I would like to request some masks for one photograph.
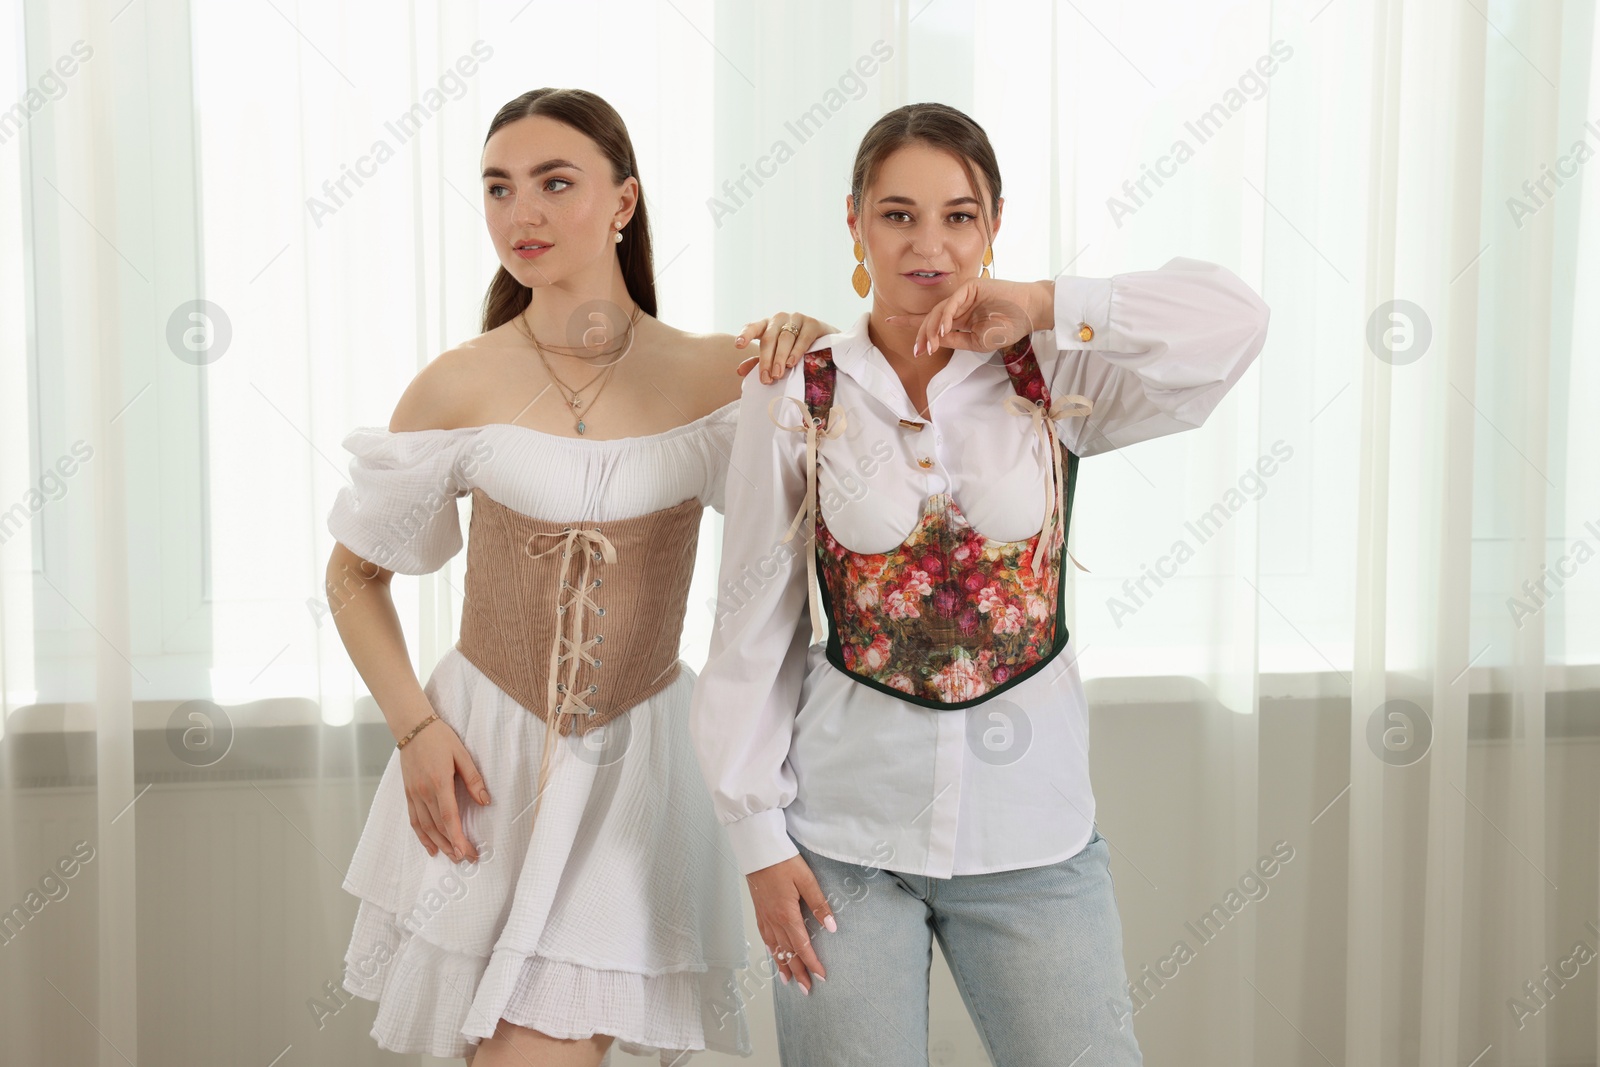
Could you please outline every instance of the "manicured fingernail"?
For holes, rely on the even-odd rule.
[[[814,975],[821,981],[826,982],[826,977],[820,974]]]
[[[833,916],[829,915],[824,920],[825,927],[831,932],[837,932],[837,925]]]
[[[809,988],[805,985],[801,983],[800,987],[802,991],[805,995],[809,996]]]
[[[789,978],[786,972],[780,970],[779,973],[780,980],[786,985],[789,983]]]

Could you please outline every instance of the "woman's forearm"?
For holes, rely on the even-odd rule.
[[[434,711],[413,669],[390,589],[390,573],[348,552],[336,551],[328,565],[326,580],[327,593],[335,624],[353,664],[377,703],[397,742]]]
[[[1055,279],[1046,279],[1029,283],[1032,298],[1029,303],[1028,312],[1031,331],[1050,330],[1055,329]]]

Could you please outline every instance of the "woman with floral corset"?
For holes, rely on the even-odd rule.
[[[1066,538],[1080,458],[1200,426],[1263,348],[1269,309],[1247,285],[1222,266],[1178,257],[1157,270],[1019,283],[989,277],[1004,199],[989,139],[966,114],[939,104],[913,104],[883,116],[860,143],[846,204],[858,292],[872,304],[851,329],[821,338],[802,355],[765,360],[743,389],[728,486],[716,629],[693,699],[690,732],[770,955],[784,1067],[926,1065],[931,947],[936,938],[995,1067],[1139,1065],[1115,896],[1088,775],[1088,712],[1064,618]]]

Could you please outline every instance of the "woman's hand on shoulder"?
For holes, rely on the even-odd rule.
[[[765,320],[758,320],[747,325],[734,339],[735,348],[743,349],[753,342],[759,344],[759,353],[742,360],[735,369],[743,377],[759,365],[763,384],[768,384],[786,374],[820,337],[837,332],[836,328],[811,316],[795,313],[777,313]]]
[[[945,347],[987,352],[1003,348],[1034,332],[1054,328],[1054,281],[1020,282],[988,278],[966,280],[924,315],[889,315],[885,321],[898,325],[919,325],[912,357],[924,355]]]

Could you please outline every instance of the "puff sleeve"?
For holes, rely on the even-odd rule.
[[[807,608],[806,553],[813,551],[807,537],[784,543],[784,532],[805,494],[803,437],[775,426],[768,405],[786,397],[798,403],[804,380],[799,370],[767,385],[753,372],[744,382],[728,467],[716,614],[708,658],[698,677],[690,708],[690,734],[718,818],[727,831],[737,867],[744,875],[789,858],[798,851],[787,831],[784,809],[796,796],[796,777],[787,759],[799,705],[811,628]]]
[[[1265,343],[1270,310],[1258,294],[1225,266],[1178,256],[1156,270],[1123,273],[1105,279],[1062,275],[1055,280],[1055,329],[1035,334],[1035,346],[1053,398],[1077,393],[1093,401],[1093,411],[1088,417],[1068,417],[1059,424],[1061,441],[1082,457],[1200,426],[1256,358]]]
[[[706,482],[701,498],[706,505],[719,514],[727,514],[727,483],[730,476],[731,455],[741,402],[735,401],[709,416],[708,432],[702,436],[706,474]]]
[[[395,432],[374,428],[358,428],[347,435],[342,444],[351,454],[349,485],[340,489],[327,520],[329,532],[339,542],[363,558],[395,572],[418,575],[440,569],[463,545],[457,500],[471,491],[472,479],[481,456],[475,428]]]

